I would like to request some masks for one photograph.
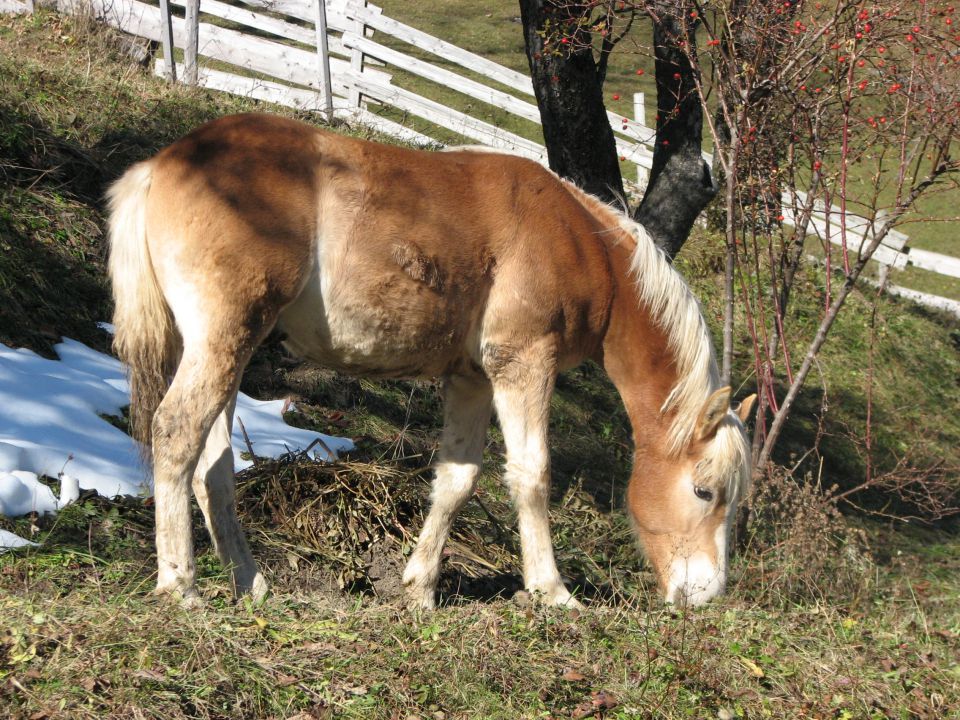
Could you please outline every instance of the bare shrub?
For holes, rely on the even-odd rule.
[[[841,514],[835,497],[821,488],[818,480],[809,474],[800,480],[781,467],[771,468],[764,480],[756,485],[753,492],[750,517],[746,531],[746,547],[737,594],[743,594],[764,605],[780,606],[797,603],[820,602],[855,606],[872,589],[873,565],[866,534]]]

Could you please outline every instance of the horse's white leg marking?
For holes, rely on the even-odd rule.
[[[550,468],[547,436],[549,408],[556,373],[552,363],[536,356],[544,353],[542,348],[530,348],[524,357],[515,358],[493,375],[494,403],[503,433],[507,456],[505,478],[517,508],[523,560],[525,586],[529,591],[542,593],[545,602],[552,605],[579,606],[562,582],[554,557],[548,515],[550,484]]]
[[[225,358],[217,358],[214,351],[194,346],[186,348],[171,386],[156,412],[153,421],[153,443],[158,569],[157,592],[179,595],[189,603],[199,599],[195,584],[195,568],[190,507],[190,482],[209,433],[217,417],[234,393],[239,370],[235,352],[224,350]]]
[[[231,572],[234,596],[250,593],[254,600],[261,600],[268,591],[267,582],[258,570],[237,517],[233,455],[231,444],[232,417],[237,397],[235,393],[227,406],[218,416],[210,432],[193,477],[193,490],[205,518],[207,527],[222,565]]]
[[[473,493],[479,475],[486,434],[491,412],[491,388],[485,379],[469,379],[458,376],[445,378],[444,389],[445,419],[432,490],[431,507],[414,550],[404,571],[403,580],[411,606],[429,609],[435,606],[436,587],[439,576],[442,551],[456,514]]]

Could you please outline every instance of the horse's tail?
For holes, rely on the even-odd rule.
[[[168,380],[175,368],[179,342],[170,309],[156,278],[147,242],[146,207],[154,166],[148,161],[133,166],[110,188],[107,195],[109,206],[109,272],[112,283],[114,303],[113,323],[115,327],[114,348],[120,359],[128,366],[131,399],[130,412],[130,433],[148,449],[151,441],[151,428],[153,416],[167,390]]]

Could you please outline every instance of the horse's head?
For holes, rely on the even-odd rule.
[[[727,541],[738,501],[748,485],[750,469],[750,449],[744,426],[755,396],[749,398],[734,408],[730,404],[730,388],[723,388],[712,394],[704,404],[696,420],[696,427],[686,448],[678,455],[668,452],[666,445],[652,444],[638,455],[628,491],[628,508],[640,541],[657,575],[666,602],[693,605],[703,604],[724,591],[727,577]]]

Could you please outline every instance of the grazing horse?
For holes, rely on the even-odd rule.
[[[557,571],[549,529],[548,409],[557,374],[591,357],[603,366],[620,393],[632,425],[636,451],[626,499],[628,511],[667,601],[699,604],[724,591],[728,529],[748,478],[749,450],[743,424],[749,408],[731,409],[729,387],[720,387],[712,345],[696,299],[640,225],[536,164],[520,157],[465,150],[439,153],[411,150],[345,137],[273,115],[245,114],[211,121],[130,170],[110,188],[110,272],[115,300],[116,351],[130,369],[134,435],[153,447],[159,591],[197,602],[189,502],[191,484],[222,563],[230,570],[235,592],[262,597],[267,589],[238,523],[230,441],[232,412],[242,371],[259,343],[276,327],[294,354],[347,374],[392,378],[437,377],[443,381],[444,421],[428,515],[402,578],[412,606],[433,608],[443,546],[456,513],[475,491],[491,410],[496,409],[506,445],[505,481],[517,506],[525,587],[555,606],[576,604]]]

